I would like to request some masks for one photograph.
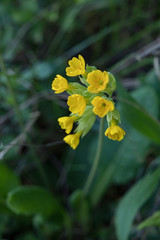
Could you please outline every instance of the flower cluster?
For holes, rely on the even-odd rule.
[[[108,127],[104,134],[111,139],[121,141],[124,137],[125,133],[123,129],[118,125],[120,122],[120,116],[118,111],[115,106],[112,95],[116,88],[116,82],[114,76],[109,72],[97,70],[96,67],[92,66],[86,65],[84,58],[79,54],[78,58],[74,57],[69,61],[69,67],[66,68],[66,75],[72,77],[80,76],[79,77],[81,83],[73,82],[69,83],[66,78],[65,78],[60,75],[56,75],[52,83],[52,89],[58,94],[66,91],[69,95],[67,103],[69,107],[69,111],[71,112],[70,116],[62,117],[58,119],[59,124],[65,131],[68,135],[64,137],[64,141],[68,144],[74,149],[78,146],[80,138],[85,136],[92,127],[98,115],[101,118],[106,117],[108,123]],[[70,134],[73,128],[74,122],[77,122],[77,127],[72,135]]]

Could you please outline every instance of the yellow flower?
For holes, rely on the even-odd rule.
[[[68,76],[72,76],[70,77],[74,76],[83,75],[85,72],[85,62],[84,58],[80,55],[78,55],[78,58],[74,57],[68,62],[69,66],[69,67],[66,68],[66,75]]]
[[[104,90],[106,87],[109,81],[109,76],[107,72],[105,71],[103,72],[99,70],[95,70],[91,72],[87,75],[87,82],[91,85],[87,88],[89,92],[94,93],[99,93],[99,92]]]
[[[79,143],[79,139],[81,134],[80,132],[76,132],[78,133],[68,135],[65,137],[64,137],[63,141],[64,139],[65,143],[69,144],[73,149],[76,149]]]
[[[60,75],[56,75],[56,79],[55,77],[52,83],[52,90],[54,90],[56,94],[62,93],[63,92],[70,88],[68,82],[65,78]]]
[[[93,107],[94,105],[93,111],[95,114],[102,118],[103,117],[110,111],[113,111],[114,109],[114,104],[112,102],[105,99],[99,96],[98,96],[94,98],[91,103],[92,103]]]
[[[124,138],[125,132],[122,128],[116,125],[114,126],[109,127],[105,132],[105,135],[110,139],[120,141]]]
[[[62,117],[58,119],[59,125],[60,125],[62,129],[64,129],[67,134],[69,134],[71,131],[73,127],[73,124],[76,118],[75,116],[70,116],[72,117]]]
[[[69,107],[69,109],[72,113],[76,114],[76,113],[80,116],[84,113],[86,106],[86,104],[85,100],[83,96],[79,94],[74,94],[70,96],[69,95],[67,103]]]

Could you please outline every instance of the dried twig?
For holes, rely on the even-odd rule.
[[[35,112],[32,117],[30,121],[31,122],[28,122],[24,129],[24,131],[18,136],[8,145],[6,147],[3,151],[0,152],[0,160],[2,160],[5,154],[14,146],[20,142],[23,142],[24,141],[26,137],[26,133],[30,131],[31,128],[39,116],[40,114],[39,112]]]
[[[56,94],[51,95],[47,92],[49,91],[44,91],[42,92],[41,92],[35,95],[31,98],[28,100],[24,102],[19,105],[20,110],[23,110],[33,105],[37,104],[37,102],[41,101],[39,100],[43,101],[44,99],[51,100],[58,100],[58,104],[61,106],[65,107],[67,106],[64,102],[63,100],[67,100],[67,95],[63,94],[55,95]],[[14,115],[14,111],[12,110],[11,109],[8,113],[0,117],[0,125],[1,125],[7,121],[7,119],[8,119]]]
[[[137,61],[141,61],[144,57],[148,57],[147,56],[155,53],[155,51],[157,51],[160,47],[160,37],[158,37],[158,38],[150,43],[140,49],[141,50],[136,51],[133,55],[133,53],[131,54],[126,58],[121,61],[112,68],[112,71],[115,73],[117,73],[121,71],[131,65],[135,62]]]

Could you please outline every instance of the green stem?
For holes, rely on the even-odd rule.
[[[87,195],[92,184],[99,162],[102,148],[103,143],[104,129],[105,118],[103,117],[101,120],[99,130],[99,134],[98,145],[94,161],[93,160],[93,164],[90,172],[85,185],[84,188],[84,194]]]
[[[20,125],[22,132],[24,129],[24,124],[23,117],[21,113],[21,111],[19,107],[16,99],[14,90],[12,86],[12,82],[10,76],[9,76],[5,67],[4,61],[3,60],[1,54],[0,55],[0,66],[2,71],[6,78],[6,82],[9,92],[11,96],[15,113],[18,119],[18,121]],[[43,168],[32,146],[31,149],[31,153],[34,161],[37,168],[37,170],[45,186],[49,188],[49,183]],[[26,132],[26,137],[29,144],[31,144],[30,138]]]

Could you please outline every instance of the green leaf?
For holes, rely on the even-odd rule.
[[[113,182],[117,184],[124,184],[124,183],[129,181],[130,180],[134,177],[136,173],[138,168],[144,163],[145,156],[146,156],[150,149],[151,141],[140,134],[136,130],[132,129],[128,129],[126,133],[125,139],[122,143],[121,146],[115,154],[114,161],[116,165],[115,170],[115,172],[113,178]]]
[[[156,211],[153,215],[142,222],[138,225],[138,229],[140,230],[146,227],[151,226],[160,226],[160,211]]]
[[[154,88],[157,94],[159,102],[160,102],[160,84],[159,80],[155,71],[155,69],[152,69],[151,71],[147,73],[147,75],[145,79],[145,82],[149,85],[153,87],[151,88]]]
[[[67,90],[67,91],[69,95],[76,94],[82,94],[85,90],[86,92],[86,87],[85,87],[78,83],[74,82],[73,83],[69,83],[70,86],[72,87],[71,90]]]
[[[138,211],[143,205],[151,196],[155,190],[159,181],[160,177],[160,168],[155,171],[155,172],[148,174],[145,176],[129,190],[125,196],[123,197],[118,206],[115,217],[115,223],[118,240],[127,240],[130,232],[131,226],[135,216]]]
[[[18,177],[17,177],[13,171],[3,164],[0,164],[0,200],[2,197],[2,199],[6,198],[8,192],[20,185],[20,181]]]
[[[114,180],[114,182],[118,183],[123,183],[131,179],[140,165],[143,164],[145,157],[150,150],[150,148],[152,141],[131,127],[131,128],[127,129],[126,132],[125,141],[122,142],[122,145],[120,151],[118,151],[117,156],[117,160],[118,170],[115,175]],[[157,99],[157,95],[154,90],[150,87],[146,86],[144,86],[132,92],[132,97],[136,100],[138,104],[144,103],[143,106],[148,112],[151,116],[158,117],[158,110],[159,108]],[[122,113],[121,115],[123,117],[123,123],[125,119]],[[127,127],[128,123],[124,123],[125,127]],[[121,107],[123,107],[120,102],[120,110],[121,112]],[[127,170],[130,169],[130,171]]]
[[[120,115],[119,111],[115,108],[111,113],[112,113],[113,118],[114,118],[119,122],[117,123],[121,123]]]
[[[130,94],[126,92],[126,91],[118,81],[118,95],[122,105],[122,111],[125,117],[130,124],[141,133],[146,136],[150,139],[156,143],[160,144],[160,124],[157,119],[156,119],[143,108],[142,106],[145,105],[145,102],[142,102],[141,105],[136,102],[130,95]],[[151,109],[153,107],[154,109],[154,102],[152,107],[151,105]]]
[[[121,110],[122,106],[121,101],[117,106],[121,114],[123,124],[122,128],[127,132],[123,141],[116,143],[118,142],[106,139],[105,138],[104,145],[106,144],[104,155],[102,151],[102,157],[100,162],[99,171],[98,175],[92,190],[91,197],[92,204],[96,205],[106,191],[109,185],[113,182],[117,184],[121,184],[127,182],[132,179],[135,175],[139,166],[143,164],[145,157],[150,150],[150,148],[152,141],[137,131],[131,126],[126,122]],[[144,108],[148,110],[149,114],[151,114],[156,117],[158,114],[158,102],[156,101],[157,97],[156,93],[149,87],[146,86],[134,91],[133,91],[132,95],[138,103],[144,102]],[[152,108],[150,107],[154,104]]]
[[[106,93],[110,95],[112,95],[113,91],[114,92],[116,88],[116,81],[114,75],[112,73],[108,72],[109,76],[109,82],[106,89],[105,90]]]
[[[79,120],[78,122],[78,126],[76,130],[76,131],[81,132],[82,130],[83,134],[82,132],[82,137],[83,137],[89,132],[93,125],[96,119],[96,115],[94,114],[92,110],[94,108],[91,106],[92,107],[88,106],[87,106],[85,111],[83,115]]]
[[[73,213],[75,217],[75,218],[79,223],[85,227],[87,226],[89,219],[89,206],[88,202],[85,198],[82,190],[76,190],[75,193],[74,191],[70,197],[70,202],[73,209]]]
[[[13,216],[13,212],[6,206],[5,201],[4,202],[0,202],[0,214],[6,214],[4,215],[9,214],[9,215],[12,214]]]
[[[120,115],[118,110],[115,108],[113,111],[108,113],[106,117],[108,123],[108,127],[109,127],[111,126],[111,122],[112,118],[116,119],[117,120],[117,124],[121,123]]]
[[[59,214],[61,209],[60,205],[57,200],[53,197],[51,193],[43,188],[36,186],[23,186],[17,188],[13,190],[8,194],[7,203],[8,207],[14,212],[18,214],[28,215],[41,214],[45,216],[49,216],[59,211]]]
[[[89,73],[95,70],[96,70],[98,69],[94,66],[91,66],[87,65],[86,67],[86,71]]]
[[[86,79],[86,76],[83,75],[83,77],[79,76],[79,78],[82,84],[86,85],[84,86],[89,86],[89,84]]]

